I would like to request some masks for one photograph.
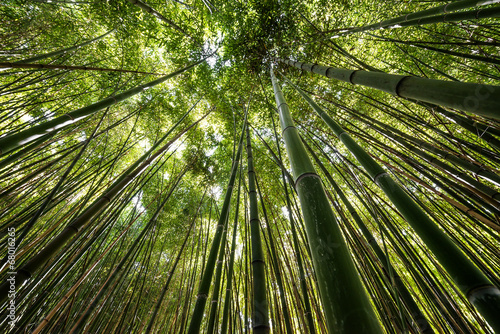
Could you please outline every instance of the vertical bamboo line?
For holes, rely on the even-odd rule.
[[[328,329],[332,333],[381,333],[381,329],[362,285],[350,254],[327,198],[320,179],[315,170],[309,158],[301,141],[280,88],[271,68],[271,78],[279,113],[281,126],[287,152],[290,160],[296,188],[300,201],[313,262]]]
[[[234,160],[230,177],[217,227],[212,243],[209,254],[200,284],[193,313],[190,324],[189,323],[188,333],[193,334],[198,334],[199,332],[204,313],[204,309],[210,288],[217,258],[218,251],[220,246],[222,235],[227,219],[235,179],[237,172],[242,149],[242,143],[244,135],[244,129],[246,125],[246,121],[247,113],[245,113],[245,118],[241,135],[238,146],[238,151]]]
[[[439,228],[425,213],[388,174],[385,170],[368,155],[347,133],[343,128],[328,115],[305,93],[287,79],[290,83],[310,105],[356,158],[374,181],[384,192],[410,225],[425,243],[450,275],[461,291],[495,330],[500,331],[500,293],[500,289],[492,284],[491,282]]]
[[[255,183],[255,175],[249,126],[247,122],[246,131],[247,154],[248,170],[248,189],[250,205],[250,226],[252,258],[251,259],[253,278],[252,282],[253,284],[253,307],[252,322],[253,332],[257,334],[265,334],[270,332],[269,320],[266,279],[266,273],[265,260],[262,248],[260,232],[260,222],[258,212],[257,195]]]

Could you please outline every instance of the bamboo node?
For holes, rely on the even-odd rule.
[[[65,228],[69,229],[73,229],[77,234],[79,231],[79,230],[76,226],[70,225],[69,225]]]
[[[404,80],[411,77],[412,76],[405,76],[399,80],[395,87],[395,94],[400,97],[403,97],[399,94],[399,90],[401,85]]]
[[[20,268],[18,269],[17,270],[18,276],[20,272],[21,273],[24,274],[27,278],[25,279],[28,279],[32,277],[32,273],[27,270]]]
[[[360,71],[361,70],[356,70],[352,72],[349,76],[349,82],[352,84],[354,84],[352,80],[353,76],[356,72]]]
[[[471,290],[467,292],[466,297],[473,305],[477,298],[478,299],[482,299],[486,297],[488,295],[495,295],[500,296],[500,290],[495,286],[491,284],[486,284],[488,285],[482,285]]]
[[[480,9],[476,11],[475,16],[476,19],[479,19],[479,13],[483,10],[481,9]]]
[[[277,108],[279,112],[279,108],[280,109],[282,105],[287,105],[289,107],[287,103],[285,102],[281,102],[283,103],[279,104]]]
[[[343,135],[348,135],[348,134],[344,129],[339,135],[338,133],[338,137],[340,140]]]
[[[287,126],[284,130],[283,128],[282,134],[284,134],[286,130],[288,130],[290,128],[295,128],[295,126],[291,125],[289,126]]]
[[[102,195],[101,198],[103,198],[107,200],[109,202],[107,203],[111,202],[111,200],[107,195]]]
[[[310,173],[305,173],[299,176],[295,181],[295,186],[296,188],[298,183],[302,178],[306,177],[311,176],[321,179],[320,178],[316,173],[312,173],[308,172]]]
[[[63,116],[66,116],[72,120],[72,121],[76,120],[68,113]]]
[[[375,175],[373,179],[376,184],[378,184],[378,179],[381,177],[388,175],[387,172],[383,171],[384,172],[381,172]]]

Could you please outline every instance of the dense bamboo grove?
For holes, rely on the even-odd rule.
[[[0,284],[1,308],[0,333],[500,333],[500,48],[499,1],[368,1],[364,0],[244,1],[6,0],[0,4]]]

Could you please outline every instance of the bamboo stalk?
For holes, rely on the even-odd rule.
[[[500,314],[500,289],[492,284],[490,280],[474,265],[452,241],[449,237],[442,232],[428,217],[422,210],[406,193],[349,135],[306,94],[288,80],[288,81],[307,102],[356,158],[373,180],[383,191],[429,248],[434,254],[453,279],[461,291],[478,310],[495,330],[500,330],[500,318],[496,315]]]
[[[468,112],[482,116],[489,117],[500,120],[500,86],[437,80],[410,76],[397,75],[378,72],[369,72],[361,70],[353,70],[329,67],[315,64],[296,62],[290,60],[276,59],[279,61],[302,70],[315,73],[331,78],[357,85],[362,85],[378,89],[391,94],[403,97],[431,103]]]
[[[293,122],[287,105],[271,68],[271,77],[287,152],[290,160],[295,181],[295,187],[299,197],[306,227],[307,236],[325,314],[328,328],[331,333],[379,333],[381,330],[362,286],[351,258],[350,252],[343,238],[321,183],[320,179],[306,153]]]
[[[247,157],[248,169],[248,193],[250,204],[250,221],[252,258],[253,288],[253,301],[252,299],[253,308],[252,321],[253,333],[257,334],[259,333],[266,334],[270,331],[267,295],[266,276],[265,257],[262,249],[260,233],[260,222],[258,212],[257,196],[255,182],[256,177],[254,167],[250,131],[247,123],[246,130]]]
[[[223,334],[227,334],[228,324],[230,323],[229,316],[231,297],[234,293],[232,287],[234,272],[234,266],[236,243],[237,229],[238,223],[240,198],[241,184],[241,171],[238,186],[238,190],[235,207],[236,208],[233,225],[232,240],[230,253],[229,266],[227,271],[226,290],[224,301],[224,305],[222,317],[222,321],[220,333]]]

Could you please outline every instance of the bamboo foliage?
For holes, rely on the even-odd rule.
[[[40,268],[43,263],[48,260],[67,242],[76,236],[85,225],[89,223],[93,216],[97,214],[111,202],[114,197],[159,156],[169,148],[177,139],[200,121],[192,124],[179,133],[171,140],[161,147],[152,155],[151,154],[167,137],[184,118],[187,114],[159,141],[137,161],[124,172],[103,194],[75,219],[40,252],[22,267],[17,270],[18,274],[15,282],[16,286],[20,286],[33,275],[36,270]],[[0,294],[2,299],[6,301],[8,294],[9,284],[3,283],[0,287]]]
[[[151,7],[145,3],[141,1],[137,0],[129,0],[129,2],[137,6],[142,10],[153,15],[159,19],[166,23],[173,28],[184,35],[191,38],[191,36],[183,29],[177,24],[175,23],[171,20],[167,18]]]
[[[91,115],[103,109],[126,99],[147,89],[155,86],[205,61],[205,58],[184,68],[143,85],[131,89],[112,97],[100,101],[86,107],[81,108],[34,127],[19,133],[4,137],[0,139],[0,154],[4,154],[39,138],[44,135],[58,131]]]
[[[461,0],[437,3],[419,2],[320,1],[148,2],[130,0],[124,3],[8,0],[0,9],[0,187],[0,280],[2,295],[0,326],[1,333],[367,333],[494,333],[498,328],[498,288],[500,284],[500,125],[498,117],[498,1]],[[280,86],[274,75],[278,68],[286,81]],[[293,62],[305,59],[332,67]],[[289,60],[274,63],[278,56]]]

